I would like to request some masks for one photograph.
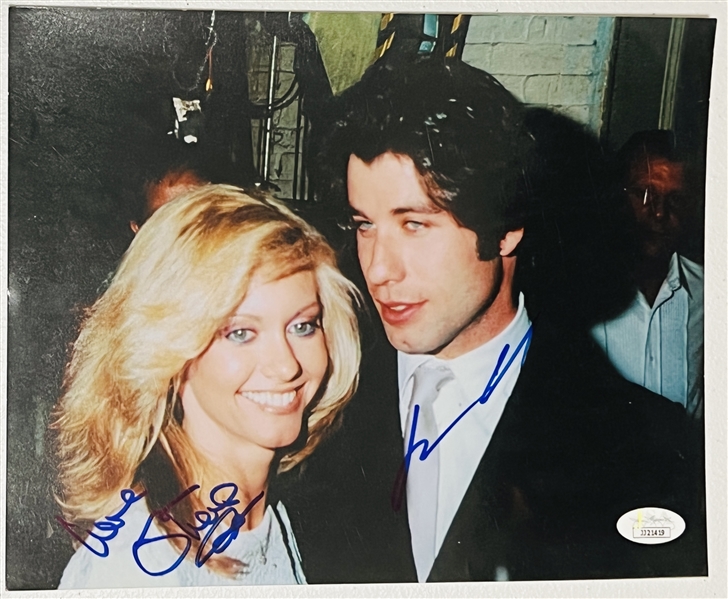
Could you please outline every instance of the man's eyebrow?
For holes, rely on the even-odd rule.
[[[405,206],[396,208],[391,210],[391,214],[396,215],[400,215],[408,213],[425,214],[436,214],[442,212],[442,209],[434,205],[417,204],[413,206]]]
[[[417,204],[409,206],[403,206],[392,209],[389,213],[395,216],[406,214],[437,214],[442,212],[444,210],[434,205]],[[349,209],[349,213],[350,217],[368,218],[364,213],[350,206]]]

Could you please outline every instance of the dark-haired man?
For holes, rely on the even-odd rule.
[[[493,77],[457,61],[428,59],[404,67],[379,62],[340,101],[322,146],[324,198],[346,192],[363,280],[384,327],[386,338],[364,339],[360,388],[346,412],[343,425],[292,480],[288,502],[308,578],[312,582],[374,582],[545,579],[699,574],[705,570],[702,522],[693,519],[694,506],[684,428],[680,408],[617,377],[587,337],[553,326],[545,315],[529,314],[514,282],[529,210],[533,140],[524,127],[522,107]],[[697,533],[666,545],[639,546],[618,535],[617,520],[632,509],[650,506],[671,509],[689,520]]]

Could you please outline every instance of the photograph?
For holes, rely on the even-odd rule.
[[[491,592],[504,597],[520,583],[640,582],[725,586],[725,484],[725,442],[725,369],[725,323],[725,200],[725,121],[716,122],[715,103],[725,100],[725,15],[603,11],[457,12],[441,1],[428,12],[358,4],[355,12],[244,5],[4,4],[7,89],[4,171],[5,335],[3,583],[6,592],[163,589],[307,584],[327,594],[338,585],[378,585],[377,593]],[[720,217],[722,240],[709,232]],[[474,587],[436,583],[490,583]]]

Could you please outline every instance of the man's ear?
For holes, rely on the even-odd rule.
[[[500,243],[500,255],[503,257],[510,256],[515,250],[523,237],[524,229],[522,228],[514,231],[508,231]]]

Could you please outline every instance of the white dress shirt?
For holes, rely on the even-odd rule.
[[[590,333],[603,349],[614,366],[623,377],[684,406],[692,417],[703,417],[703,342],[704,336],[703,267],[677,254],[673,254],[667,276],[658,293],[653,306],[649,306],[642,293],[638,291],[631,305],[614,319],[595,325]]]
[[[406,445],[410,431],[405,431],[412,393],[412,376],[419,365],[426,361],[440,362],[450,368],[456,378],[444,384],[432,406],[440,436],[467,407],[480,398],[494,371],[499,357],[506,344],[510,346],[504,366],[528,333],[531,324],[524,307],[524,299],[521,293],[517,313],[509,325],[497,336],[478,348],[451,360],[443,360],[427,355],[398,353],[398,376],[400,396],[400,421]],[[443,439],[439,445],[440,462],[436,524],[436,552],[438,552],[460,504],[493,434],[520,372],[525,345],[499,383],[486,403],[476,405],[461,419]],[[419,456],[418,448],[414,454],[411,467],[415,467],[415,456]]]

